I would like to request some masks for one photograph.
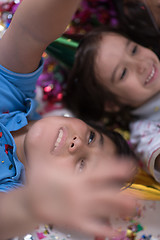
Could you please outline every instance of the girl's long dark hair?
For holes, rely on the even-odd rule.
[[[123,1],[125,0],[112,0],[116,9],[119,21],[119,23],[125,30],[130,38],[134,41],[146,47],[151,48],[160,58],[160,31],[155,19],[150,10],[149,7],[140,0],[129,0],[125,2]]]

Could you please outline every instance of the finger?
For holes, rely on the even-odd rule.
[[[107,194],[103,193],[95,195],[90,205],[88,203],[88,209],[90,214],[92,214],[91,216],[102,218],[113,216],[113,215],[117,217],[123,214],[124,216],[128,216],[129,217],[134,215],[136,210],[136,199],[132,197],[125,194],[121,194],[121,193],[118,194],[114,191],[108,191]]]
[[[88,234],[88,235],[96,237],[97,236],[102,237],[106,237],[111,238],[117,235],[116,229],[115,231],[111,226],[106,223],[99,221],[92,221],[88,223],[85,223],[84,225],[84,220],[83,222],[78,230],[80,230],[80,232],[83,232]]]
[[[125,183],[133,179],[137,171],[137,169],[136,165],[132,162],[127,162],[123,161],[119,163],[118,162],[115,166],[115,163],[111,163],[104,168],[104,165],[103,168],[98,168],[96,171],[96,173],[93,173],[88,175],[88,183],[92,186],[99,188],[100,187],[108,186],[115,183],[121,183],[120,186]]]

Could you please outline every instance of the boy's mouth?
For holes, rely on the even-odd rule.
[[[152,82],[155,78],[156,69],[154,65],[153,65],[150,73],[147,78],[145,82],[145,86],[146,85]]]
[[[66,127],[60,127],[58,131],[56,140],[54,140],[54,146],[52,152],[53,154],[53,152],[57,154],[62,151],[60,150],[65,146],[67,139],[68,135],[68,131]]]
[[[64,133],[62,128],[61,130],[60,128],[57,139],[55,143],[54,148],[55,149],[59,146],[62,139]]]

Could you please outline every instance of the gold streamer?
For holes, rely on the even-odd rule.
[[[152,200],[159,201],[160,199],[160,184],[154,180],[154,178],[141,169],[139,169],[138,173],[135,178],[134,181],[126,190],[129,194],[130,192],[132,196],[133,195],[141,199],[146,200]]]

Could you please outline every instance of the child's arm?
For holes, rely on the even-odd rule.
[[[81,1],[79,0],[23,0],[14,16],[10,26],[4,35],[0,42],[0,64],[9,69],[15,72],[23,73],[27,73],[32,72],[38,67],[40,60],[42,54],[48,45],[62,34]]]

